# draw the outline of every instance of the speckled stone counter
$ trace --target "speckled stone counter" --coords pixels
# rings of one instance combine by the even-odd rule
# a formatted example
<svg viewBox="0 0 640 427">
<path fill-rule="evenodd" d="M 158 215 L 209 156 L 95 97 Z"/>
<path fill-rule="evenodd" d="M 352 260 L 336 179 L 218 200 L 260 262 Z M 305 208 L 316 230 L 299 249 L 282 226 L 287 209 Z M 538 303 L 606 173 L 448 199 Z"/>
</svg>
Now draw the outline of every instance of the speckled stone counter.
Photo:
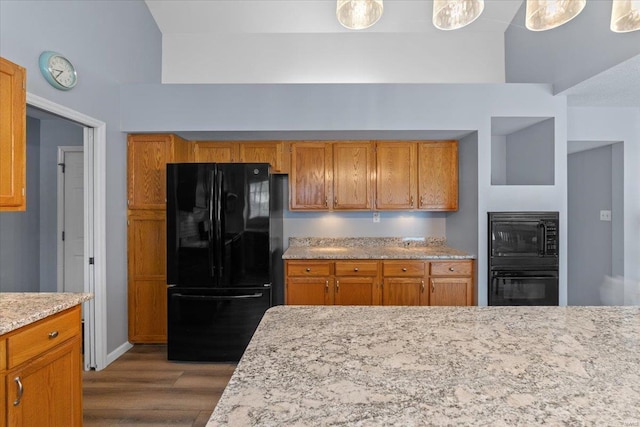
<svg viewBox="0 0 640 427">
<path fill-rule="evenodd" d="M 446 246 L 443 238 L 426 237 L 428 238 L 290 238 L 289 247 L 282 256 L 283 259 L 427 259 L 476 259 L 474 255 Z"/>
<path fill-rule="evenodd" d="M 338 307 L 278 306 L 267 312 L 206 426 L 313 426 L 334 425 L 359 426 L 486 425 L 496 426 L 565 425 L 640 426 L 640 307 Z"/>
<path fill-rule="evenodd" d="M 21 293 L 0 293 L 0 335 L 10 332 L 21 327 L 37 321 L 94 298 L 92 293 L 33 293 L 29 292 Z"/>
</svg>

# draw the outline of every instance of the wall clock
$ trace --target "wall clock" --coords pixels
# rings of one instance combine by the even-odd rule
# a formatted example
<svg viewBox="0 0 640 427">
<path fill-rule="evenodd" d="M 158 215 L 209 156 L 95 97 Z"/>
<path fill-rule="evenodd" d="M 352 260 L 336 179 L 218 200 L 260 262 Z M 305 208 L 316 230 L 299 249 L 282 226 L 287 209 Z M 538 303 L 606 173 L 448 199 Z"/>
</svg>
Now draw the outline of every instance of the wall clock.
<svg viewBox="0 0 640 427">
<path fill-rule="evenodd" d="M 72 63 L 67 58 L 60 54 L 52 51 L 43 51 L 39 58 L 39 64 L 40 70 L 47 82 L 57 89 L 62 90 L 71 90 L 77 83 L 77 73 Z"/>
</svg>

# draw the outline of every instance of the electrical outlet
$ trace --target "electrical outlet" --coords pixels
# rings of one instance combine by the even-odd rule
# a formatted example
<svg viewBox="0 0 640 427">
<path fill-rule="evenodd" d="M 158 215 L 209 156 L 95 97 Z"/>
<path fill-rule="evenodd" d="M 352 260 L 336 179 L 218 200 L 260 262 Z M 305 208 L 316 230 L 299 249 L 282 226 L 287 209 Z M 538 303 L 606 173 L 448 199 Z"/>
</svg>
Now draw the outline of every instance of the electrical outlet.
<svg viewBox="0 0 640 427">
<path fill-rule="evenodd" d="M 373 222 L 375 223 L 379 223 L 380 221 L 380 213 L 378 212 L 373 212 Z"/>
<path fill-rule="evenodd" d="M 600 213 L 600 220 L 603 221 L 611 221 L 611 211 L 609 210 L 601 210 Z"/>
</svg>

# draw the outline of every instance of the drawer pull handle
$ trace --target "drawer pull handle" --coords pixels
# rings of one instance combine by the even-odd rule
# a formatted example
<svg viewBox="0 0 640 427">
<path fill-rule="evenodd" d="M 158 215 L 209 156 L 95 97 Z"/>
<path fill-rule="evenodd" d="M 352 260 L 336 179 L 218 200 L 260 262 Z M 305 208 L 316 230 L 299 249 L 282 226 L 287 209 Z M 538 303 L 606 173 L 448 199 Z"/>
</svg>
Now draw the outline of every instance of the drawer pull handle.
<svg viewBox="0 0 640 427">
<path fill-rule="evenodd" d="M 403 270 L 401 271 L 406 272 L 407 270 L 407 268 L 405 267 L 401 269 Z"/>
<path fill-rule="evenodd" d="M 311 268 L 307 267 L 306 270 L 306 272 L 310 272 L 311 270 Z"/>
<path fill-rule="evenodd" d="M 13 402 L 13 406 L 17 406 L 21 403 L 21 399 L 23 395 L 24 389 L 23 385 L 19 376 L 14 379 L 14 381 L 18 388 L 17 393 L 17 397 L 15 401 Z"/>
<path fill-rule="evenodd" d="M 329 282 L 330 281 L 326 280 L 325 289 L 326 292 L 330 291 L 329 290 Z"/>
<path fill-rule="evenodd" d="M 410 198 L 410 206 L 413 207 L 414 205 L 414 198 L 412 195 Z"/>
<path fill-rule="evenodd" d="M 435 293 L 435 285 L 433 279 L 431 279 L 431 289 L 432 293 Z"/>
<path fill-rule="evenodd" d="M 359 270 L 356 266 L 354 269 L 354 272 L 358 272 Z"/>
<path fill-rule="evenodd" d="M 425 289 L 425 284 L 423 279 L 421 282 L 421 292 L 424 293 Z"/>
<path fill-rule="evenodd" d="M 49 339 L 56 339 L 54 338 L 58 337 L 59 333 L 58 331 L 53 331 L 48 334 Z"/>
<path fill-rule="evenodd" d="M 336 292 L 339 292 L 339 282 L 337 279 L 336 284 Z"/>
<path fill-rule="evenodd" d="M 449 267 L 449 271 L 453 272 L 454 271 L 455 271 L 454 267 Z"/>
</svg>

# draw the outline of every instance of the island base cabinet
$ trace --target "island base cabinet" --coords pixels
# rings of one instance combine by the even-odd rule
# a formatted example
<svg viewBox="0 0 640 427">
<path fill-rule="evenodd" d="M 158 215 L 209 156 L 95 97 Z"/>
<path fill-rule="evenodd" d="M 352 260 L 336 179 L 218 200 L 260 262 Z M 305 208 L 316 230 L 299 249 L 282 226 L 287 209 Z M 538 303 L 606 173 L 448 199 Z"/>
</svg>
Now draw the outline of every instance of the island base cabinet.
<svg viewBox="0 0 640 427">
<path fill-rule="evenodd" d="M 72 339 L 17 369 L 9 371 L 6 376 L 6 391 L 7 425 L 14 427 L 50 427 L 70 427 L 82 425 L 82 394 L 80 348 L 80 337 Z"/>
</svg>

